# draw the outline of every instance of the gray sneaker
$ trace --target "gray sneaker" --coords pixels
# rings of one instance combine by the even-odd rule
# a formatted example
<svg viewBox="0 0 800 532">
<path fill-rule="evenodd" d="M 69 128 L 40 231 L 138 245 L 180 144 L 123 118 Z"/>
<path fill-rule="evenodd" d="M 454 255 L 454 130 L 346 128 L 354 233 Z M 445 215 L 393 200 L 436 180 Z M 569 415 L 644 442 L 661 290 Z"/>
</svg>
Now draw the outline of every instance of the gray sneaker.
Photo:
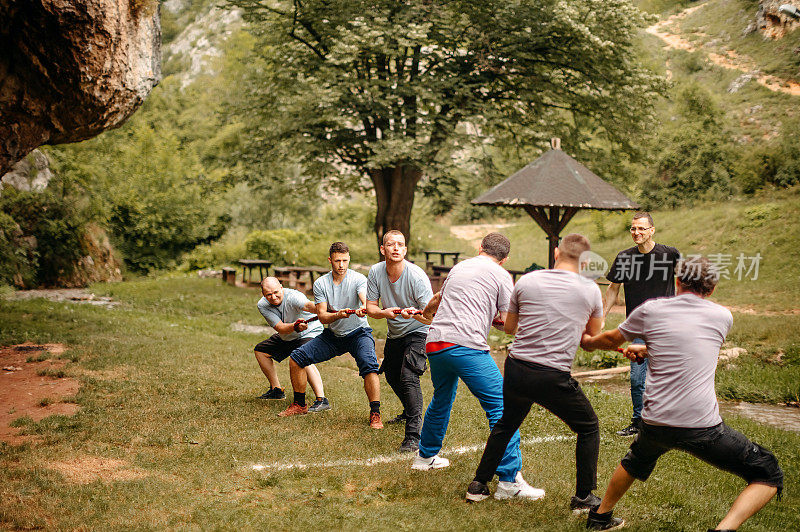
<svg viewBox="0 0 800 532">
<path fill-rule="evenodd" d="M 316 413 L 331 409 L 331 406 L 327 398 L 317 398 L 311 407 L 310 405 L 308 412 L 312 413 Z"/>
<path fill-rule="evenodd" d="M 570 508 L 574 514 L 586 513 L 590 510 L 596 510 L 599 506 L 602 500 L 591 492 L 586 497 L 582 499 L 576 496 L 572 496 L 570 503 Z"/>
</svg>

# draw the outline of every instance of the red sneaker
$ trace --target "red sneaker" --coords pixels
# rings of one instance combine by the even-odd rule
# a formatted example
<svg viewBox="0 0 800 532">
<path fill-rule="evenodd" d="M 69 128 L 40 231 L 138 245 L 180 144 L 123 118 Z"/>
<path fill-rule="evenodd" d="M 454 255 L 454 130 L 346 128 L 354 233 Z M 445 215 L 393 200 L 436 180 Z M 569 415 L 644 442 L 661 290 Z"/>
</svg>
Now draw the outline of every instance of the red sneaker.
<svg viewBox="0 0 800 532">
<path fill-rule="evenodd" d="M 296 415 L 307 414 L 308 412 L 308 406 L 301 406 L 297 403 L 292 403 L 287 409 L 277 414 L 280 417 L 284 417 Z"/>
<path fill-rule="evenodd" d="M 384 426 L 381 420 L 380 412 L 370 412 L 369 423 L 370 428 L 375 429 L 383 429 Z"/>
</svg>

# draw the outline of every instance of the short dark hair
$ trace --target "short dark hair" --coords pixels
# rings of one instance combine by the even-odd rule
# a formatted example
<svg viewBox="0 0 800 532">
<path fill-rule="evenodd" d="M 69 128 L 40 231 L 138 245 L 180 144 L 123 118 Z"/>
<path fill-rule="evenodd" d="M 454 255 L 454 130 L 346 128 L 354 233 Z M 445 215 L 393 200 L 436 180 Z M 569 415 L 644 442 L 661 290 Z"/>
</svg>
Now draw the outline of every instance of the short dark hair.
<svg viewBox="0 0 800 532">
<path fill-rule="evenodd" d="M 349 247 L 343 242 L 335 242 L 330 245 L 329 251 L 329 256 L 331 256 L 335 253 L 349 253 Z"/>
<path fill-rule="evenodd" d="M 645 218 L 647 219 L 651 227 L 654 227 L 654 222 L 652 217 L 650 213 L 646 211 L 638 211 L 633 215 L 632 220 L 633 220 Z"/>
<path fill-rule="evenodd" d="M 678 262 L 675 272 L 679 282 L 684 289 L 702 296 L 706 296 L 712 293 L 718 282 L 720 277 L 718 268 L 705 257 L 700 255 L 694 255 L 682 260 Z"/>
<path fill-rule="evenodd" d="M 385 244 L 387 237 L 391 235 L 398 235 L 403 237 L 403 238 L 405 242 L 405 236 L 401 231 L 397 230 L 388 230 L 383 236 L 381 243 Z"/>
<path fill-rule="evenodd" d="M 510 249 L 510 242 L 508 238 L 499 233 L 494 232 L 486 235 L 481 242 L 481 247 L 483 252 L 499 260 L 503 260 L 508 256 Z"/>
<path fill-rule="evenodd" d="M 591 249 L 590 241 L 583 235 L 576 233 L 572 233 L 563 237 L 558 247 L 560 251 L 560 257 L 563 257 L 570 261 L 576 262 L 580 259 L 581 254 Z"/>
</svg>

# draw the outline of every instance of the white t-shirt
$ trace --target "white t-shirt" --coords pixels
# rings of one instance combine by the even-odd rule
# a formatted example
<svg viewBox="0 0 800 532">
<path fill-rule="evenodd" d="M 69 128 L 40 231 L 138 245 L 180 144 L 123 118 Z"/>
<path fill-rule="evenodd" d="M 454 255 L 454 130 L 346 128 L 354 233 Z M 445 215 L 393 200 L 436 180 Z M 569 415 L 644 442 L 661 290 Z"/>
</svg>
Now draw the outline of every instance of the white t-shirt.
<svg viewBox="0 0 800 532">
<path fill-rule="evenodd" d="M 519 326 L 514 341 L 509 349 L 509 357 L 540 364 L 564 371 L 570 370 L 582 334 L 590 317 L 603 317 L 602 297 L 598 286 L 592 281 L 574 272 L 556 269 L 533 271 L 522 276 L 514 287 L 508 311 L 519 314 Z"/>
<path fill-rule="evenodd" d="M 489 333 L 492 321 L 498 313 L 507 311 L 513 286 L 511 275 L 501 266 L 487 256 L 477 256 L 459 263 L 450 270 L 442 289 L 442 299 L 431 324 L 426 342 L 448 342 L 473 349 L 487 351 L 489 347 L 486 339 Z"/>
<path fill-rule="evenodd" d="M 294 289 L 283 288 L 283 299 L 280 305 L 274 306 L 269 303 L 266 298 L 262 297 L 257 304 L 258 309 L 267 322 L 273 327 L 282 322 L 286 324 L 294 323 L 298 319 L 308 319 L 316 315 L 304 310 L 305 304 L 309 302 L 304 294 Z M 323 329 L 322 324 L 318 321 L 308 323 L 308 329 L 299 333 L 294 331 L 288 334 L 280 334 L 281 339 L 287 341 L 293 340 L 299 338 L 312 338 L 320 334 Z"/>
<path fill-rule="evenodd" d="M 722 423 L 715 393 L 714 380 L 719 351 L 732 325 L 732 315 L 728 309 L 691 293 L 684 293 L 674 297 L 651 299 L 637 307 L 620 326 L 619 330 L 626 339 L 642 338 L 646 343 L 649 355 L 642 419 L 649 424 L 687 428 L 706 428 Z"/>
<path fill-rule="evenodd" d="M 423 269 L 405 260 L 401 276 L 394 283 L 390 282 L 386 268 L 386 261 L 371 266 L 367 279 L 367 301 L 380 301 L 384 308 L 398 307 L 403 308 L 413 307 L 422 311 L 433 296 L 430 281 Z M 429 327 L 412 318 L 408 320 L 399 316 L 387 320 L 388 329 L 387 338 L 391 339 L 398 338 L 413 332 L 427 333 Z"/>
<path fill-rule="evenodd" d="M 355 310 L 362 306 L 359 294 L 366 295 L 366 288 L 367 280 L 365 276 L 349 268 L 342 280 L 337 286 L 333 281 L 332 272 L 327 273 L 316 280 L 313 286 L 315 303 L 326 302 L 330 313 L 332 309 L 339 310 L 349 308 Z M 360 327 L 369 327 L 366 317 L 359 317 L 355 314 L 346 318 L 340 319 L 327 326 L 336 336 L 345 336 Z"/>
</svg>

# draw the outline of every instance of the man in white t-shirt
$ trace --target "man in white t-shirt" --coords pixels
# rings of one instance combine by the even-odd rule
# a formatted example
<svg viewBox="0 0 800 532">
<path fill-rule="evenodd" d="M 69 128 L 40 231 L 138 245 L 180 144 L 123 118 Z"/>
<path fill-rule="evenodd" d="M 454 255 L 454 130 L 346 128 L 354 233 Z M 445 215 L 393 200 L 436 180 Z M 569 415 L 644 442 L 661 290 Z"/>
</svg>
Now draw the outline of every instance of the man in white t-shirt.
<svg viewBox="0 0 800 532">
<path fill-rule="evenodd" d="M 503 414 L 503 381 L 500 372 L 489 351 L 487 337 L 494 319 L 505 320 L 513 285 L 511 275 L 501 266 L 506 262 L 510 248 L 510 240 L 498 233 L 490 233 L 482 241 L 478 256 L 466 260 L 454 266 L 446 278 L 441 291 L 434 296 L 425 308 L 423 315 L 433 319 L 428 333 L 426 346 L 434 392 L 424 418 L 418 454 L 412 465 L 412 469 L 421 470 L 437 469 L 449 466 L 449 460 L 438 456 L 447 427 L 460 378 L 484 408 L 491 429 Z M 545 492 L 527 485 L 521 474 L 520 436 L 517 430 L 512 436 L 504 452 L 496 471 L 500 479 L 495 497 L 501 499 L 518 497 L 533 500 L 541 498 Z"/>
<path fill-rule="evenodd" d="M 320 335 L 292 352 L 290 356 L 290 373 L 294 394 L 294 402 L 279 415 L 283 417 L 308 413 L 304 401 L 307 378 L 303 369 L 313 364 L 323 362 L 348 352 L 355 360 L 364 383 L 364 389 L 370 404 L 369 427 L 376 429 L 383 429 L 380 413 L 380 385 L 374 338 L 366 317 L 366 290 L 367 280 L 365 276 L 348 268 L 350 259 L 349 248 L 344 242 L 334 242 L 329 249 L 330 272 L 317 279 L 313 286 L 317 314 L 324 325 L 328 325 Z"/>
<path fill-rule="evenodd" d="M 732 324 L 732 316 L 729 310 L 708 300 L 718 281 L 718 273 L 705 257 L 679 262 L 676 271 L 677 296 L 648 300 L 636 308 L 618 328 L 595 336 L 584 335 L 580 345 L 585 349 L 613 349 L 635 338 L 643 338 L 645 345 L 630 344 L 625 351 L 627 357 L 648 357 L 649 363 L 640 431 L 614 473 L 599 508 L 588 513 L 587 529 L 610 530 L 625 523 L 612 515 L 613 508 L 636 479 L 647 480 L 661 455 L 672 449 L 683 450 L 718 468 L 740 476 L 748 483 L 715 530 L 734 530 L 763 507 L 783 487 L 783 474 L 774 455 L 768 450 L 750 441 L 743 435 L 727 426 L 720 417 L 714 382 L 719 351 Z"/>
<path fill-rule="evenodd" d="M 276 277 L 267 277 L 261 281 L 262 297 L 257 304 L 258 310 L 269 324 L 277 333 L 256 345 L 254 349 L 255 356 L 260 368 L 270 383 L 270 389 L 258 398 L 263 399 L 285 399 L 285 394 L 278 377 L 274 362 L 280 362 L 289 356 L 293 350 L 311 341 L 323 331 L 322 324 L 316 319 L 316 309 L 313 303 L 309 301 L 303 293 L 293 289 L 284 288 Z M 306 369 L 308 380 L 316 396 L 315 403 L 309 408 L 309 412 L 320 412 L 331 408 L 324 394 L 322 379 L 315 365 L 309 365 Z"/>
<path fill-rule="evenodd" d="M 467 491 L 467 501 L 480 501 L 489 496 L 488 483 L 493 477 L 505 448 L 525 419 L 535 402 L 564 421 L 577 436 L 576 453 L 577 487 L 569 505 L 574 512 L 587 511 L 600 503 L 600 499 L 591 492 L 596 488 L 600 437 L 598 419 L 589 401 L 570 372 L 582 333 L 598 334 L 603 327 L 603 301 L 598 285 L 580 274 L 579 258 L 590 249 L 590 242 L 582 235 L 573 233 L 565 236 L 555 250 L 555 268 L 528 273 L 519 279 L 513 291 L 504 328 L 506 333 L 515 336 L 505 363 L 503 390 L 503 415 L 493 428 L 474 478 Z"/>
<path fill-rule="evenodd" d="M 422 422 L 423 402 L 420 378 L 427 366 L 425 348 L 426 338 L 430 321 L 415 312 L 423 310 L 433 295 L 429 278 L 421 268 L 405 260 L 407 249 L 404 236 L 400 231 L 390 230 L 384 236 L 379 250 L 386 260 L 372 266 L 367 277 L 367 314 L 374 319 L 386 319 L 388 328 L 381 371 L 385 374 L 387 381 L 403 405 L 403 411 L 395 420 L 405 422 L 405 435 L 399 452 L 415 452 L 418 448 Z"/>
</svg>

